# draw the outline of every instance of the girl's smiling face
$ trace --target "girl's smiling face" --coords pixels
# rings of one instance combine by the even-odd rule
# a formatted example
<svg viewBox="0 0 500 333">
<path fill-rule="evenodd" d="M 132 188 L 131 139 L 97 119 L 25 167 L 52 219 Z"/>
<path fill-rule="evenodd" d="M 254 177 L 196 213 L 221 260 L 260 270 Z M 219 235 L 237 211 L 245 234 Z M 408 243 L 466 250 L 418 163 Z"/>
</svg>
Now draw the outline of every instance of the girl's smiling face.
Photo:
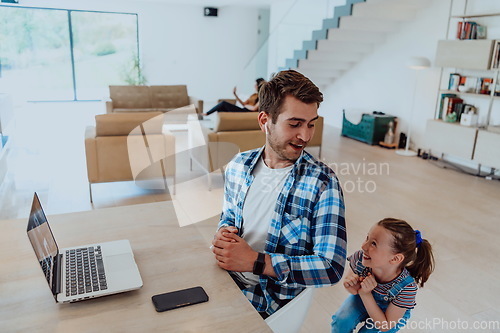
<svg viewBox="0 0 500 333">
<path fill-rule="evenodd" d="M 390 231 L 378 225 L 374 225 L 370 230 L 366 238 L 361 247 L 363 251 L 362 263 L 365 267 L 376 268 L 381 268 L 388 267 L 395 258 L 395 254 L 392 246 L 394 238 Z"/>
</svg>

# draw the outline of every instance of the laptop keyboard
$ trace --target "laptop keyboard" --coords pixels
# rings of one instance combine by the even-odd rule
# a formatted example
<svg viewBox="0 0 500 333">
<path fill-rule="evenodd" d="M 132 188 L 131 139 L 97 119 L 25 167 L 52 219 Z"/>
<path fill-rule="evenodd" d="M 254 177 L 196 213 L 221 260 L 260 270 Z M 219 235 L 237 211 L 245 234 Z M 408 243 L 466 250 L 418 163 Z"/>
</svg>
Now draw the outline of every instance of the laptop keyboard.
<svg viewBox="0 0 500 333">
<path fill-rule="evenodd" d="M 105 274 L 100 245 L 95 247 L 81 248 L 69 250 L 66 251 L 66 296 L 72 296 L 107 289 L 106 275 Z"/>
</svg>

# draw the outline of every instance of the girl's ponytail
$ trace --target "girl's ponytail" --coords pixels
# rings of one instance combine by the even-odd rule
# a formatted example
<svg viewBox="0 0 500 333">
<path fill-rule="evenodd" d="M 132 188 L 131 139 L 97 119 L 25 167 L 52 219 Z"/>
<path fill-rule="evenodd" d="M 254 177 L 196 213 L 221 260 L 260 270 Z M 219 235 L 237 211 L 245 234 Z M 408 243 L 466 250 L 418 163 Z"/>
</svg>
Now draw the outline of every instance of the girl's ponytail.
<svg viewBox="0 0 500 333">
<path fill-rule="evenodd" d="M 419 246 L 417 248 L 416 257 L 413 262 L 406 267 L 409 272 L 411 276 L 413 276 L 418 284 L 423 287 L 425 282 L 426 282 L 433 271 L 435 264 L 431 244 L 427 240 L 423 239 Z"/>
<path fill-rule="evenodd" d="M 435 264 L 431 244 L 426 240 L 421 238 L 420 231 L 413 229 L 406 221 L 393 218 L 386 218 L 378 222 L 378 225 L 383 227 L 391 232 L 394 237 L 394 241 L 393 246 L 395 253 L 400 253 L 404 255 L 404 259 L 400 267 L 406 267 L 410 274 L 422 288 L 434 269 Z"/>
</svg>

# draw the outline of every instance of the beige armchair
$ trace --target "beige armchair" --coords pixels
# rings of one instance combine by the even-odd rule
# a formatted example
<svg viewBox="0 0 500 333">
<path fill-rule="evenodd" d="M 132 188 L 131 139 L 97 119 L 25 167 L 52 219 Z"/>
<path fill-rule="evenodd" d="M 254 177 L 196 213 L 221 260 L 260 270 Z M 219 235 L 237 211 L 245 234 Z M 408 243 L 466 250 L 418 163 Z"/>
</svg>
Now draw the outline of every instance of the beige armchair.
<svg viewBox="0 0 500 333">
<path fill-rule="evenodd" d="M 146 113 L 109 114 L 95 116 L 96 126 L 87 127 L 85 135 L 85 147 L 90 197 L 91 202 L 93 202 L 91 184 L 98 183 L 135 180 L 136 184 L 152 189 L 168 189 L 167 177 L 172 178 L 171 194 L 175 194 L 175 138 L 170 132 L 163 130 L 164 116 L 161 112 L 148 112 Z"/>
</svg>

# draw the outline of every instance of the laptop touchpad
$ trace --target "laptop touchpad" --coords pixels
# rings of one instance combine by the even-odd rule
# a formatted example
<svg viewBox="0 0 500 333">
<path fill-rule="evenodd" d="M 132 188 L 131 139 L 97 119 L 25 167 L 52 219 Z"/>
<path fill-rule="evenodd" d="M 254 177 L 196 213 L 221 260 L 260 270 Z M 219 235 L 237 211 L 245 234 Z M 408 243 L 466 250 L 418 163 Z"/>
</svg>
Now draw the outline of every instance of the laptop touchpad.
<svg viewBox="0 0 500 333">
<path fill-rule="evenodd" d="M 108 270 L 113 271 L 128 270 L 135 266 L 135 262 L 133 256 L 130 254 L 120 254 L 118 255 L 107 256 L 106 259 L 106 265 Z"/>
</svg>

